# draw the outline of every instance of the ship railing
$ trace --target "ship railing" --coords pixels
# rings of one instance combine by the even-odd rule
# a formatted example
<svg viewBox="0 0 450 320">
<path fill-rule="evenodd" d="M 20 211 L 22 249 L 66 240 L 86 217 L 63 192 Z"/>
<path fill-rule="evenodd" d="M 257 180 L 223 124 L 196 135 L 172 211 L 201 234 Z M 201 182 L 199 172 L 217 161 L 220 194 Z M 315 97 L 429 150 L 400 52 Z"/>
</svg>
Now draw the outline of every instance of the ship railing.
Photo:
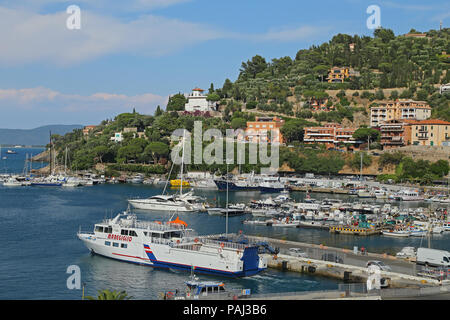
<svg viewBox="0 0 450 320">
<path fill-rule="evenodd" d="M 222 246 L 225 248 L 237 249 L 244 250 L 249 245 L 237 243 L 224 241 L 213 240 L 211 239 L 202 238 L 201 237 L 200 242 L 206 245 L 221 246 Z"/>
<path fill-rule="evenodd" d="M 146 222 L 140 221 L 142 222 L 136 222 L 135 226 L 138 228 L 149 229 L 159 231 L 167 231 L 176 229 L 177 230 L 184 230 L 185 228 L 184 226 L 176 224 L 167 225 L 165 224 L 161 224 L 154 222 Z"/>
</svg>

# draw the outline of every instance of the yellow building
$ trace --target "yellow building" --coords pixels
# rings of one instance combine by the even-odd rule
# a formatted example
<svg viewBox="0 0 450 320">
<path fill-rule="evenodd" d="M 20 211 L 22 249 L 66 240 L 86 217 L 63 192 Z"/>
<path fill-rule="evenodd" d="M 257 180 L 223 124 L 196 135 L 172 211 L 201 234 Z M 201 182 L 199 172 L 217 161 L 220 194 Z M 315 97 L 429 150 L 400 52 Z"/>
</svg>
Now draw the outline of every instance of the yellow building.
<svg viewBox="0 0 450 320">
<path fill-rule="evenodd" d="M 439 146 L 443 145 L 443 142 L 450 141 L 450 122 L 445 121 L 436 119 L 430 119 L 428 120 L 418 121 L 410 123 L 411 129 L 411 143 L 414 145 Z"/>
<path fill-rule="evenodd" d="M 336 82 L 340 82 L 340 83 L 344 82 L 344 79 L 349 78 L 350 75 L 348 67 L 333 67 L 330 71 L 328 75 L 327 80 L 329 83 Z"/>
<path fill-rule="evenodd" d="M 395 120 L 407 119 L 418 120 L 423 120 L 428 119 L 431 115 L 431 108 L 426 101 L 416 101 L 408 99 L 401 99 L 396 101 L 382 102 L 377 105 L 379 106 L 372 107 L 370 108 L 371 112 L 370 125 L 372 127 L 378 127 L 384 122 Z"/>
</svg>

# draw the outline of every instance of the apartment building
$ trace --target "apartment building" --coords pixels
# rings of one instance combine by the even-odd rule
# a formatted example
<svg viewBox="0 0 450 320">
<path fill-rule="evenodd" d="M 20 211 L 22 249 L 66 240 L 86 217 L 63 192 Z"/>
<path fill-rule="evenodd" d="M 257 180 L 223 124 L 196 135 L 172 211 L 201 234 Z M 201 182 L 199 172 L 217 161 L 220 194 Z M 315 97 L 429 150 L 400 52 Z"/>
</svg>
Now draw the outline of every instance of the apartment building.
<svg viewBox="0 0 450 320">
<path fill-rule="evenodd" d="M 304 128 L 304 137 L 303 141 L 307 144 L 312 144 L 317 143 L 325 145 L 327 149 L 337 149 L 358 150 L 363 141 L 354 140 L 353 135 L 357 128 L 343 128 L 340 124 L 334 123 L 329 123 L 321 127 L 308 127 Z"/>
<path fill-rule="evenodd" d="M 238 135 L 237 140 L 241 142 L 245 142 L 258 143 L 262 142 L 275 143 L 279 144 L 283 143 L 283 137 L 281 131 L 281 129 L 285 121 L 277 117 L 255 117 L 255 121 L 248 121 L 244 134 Z"/>
<path fill-rule="evenodd" d="M 400 147 L 412 144 L 411 143 L 411 124 L 415 120 L 402 119 L 404 120 L 398 120 L 394 119 L 380 124 L 380 143 L 384 149 L 388 149 Z"/>
<path fill-rule="evenodd" d="M 427 120 L 419 121 L 415 121 L 410 123 L 411 129 L 411 144 L 415 145 L 436 146 L 447 145 L 450 140 L 450 122 L 442 120 L 434 119 L 429 119 Z"/>
<path fill-rule="evenodd" d="M 370 126 L 373 127 L 378 127 L 384 122 L 395 120 L 409 119 L 416 120 L 423 120 L 428 119 L 431 115 L 431 107 L 424 101 L 416 101 L 408 99 L 399 100 L 379 103 L 378 106 L 371 107 Z"/>
</svg>

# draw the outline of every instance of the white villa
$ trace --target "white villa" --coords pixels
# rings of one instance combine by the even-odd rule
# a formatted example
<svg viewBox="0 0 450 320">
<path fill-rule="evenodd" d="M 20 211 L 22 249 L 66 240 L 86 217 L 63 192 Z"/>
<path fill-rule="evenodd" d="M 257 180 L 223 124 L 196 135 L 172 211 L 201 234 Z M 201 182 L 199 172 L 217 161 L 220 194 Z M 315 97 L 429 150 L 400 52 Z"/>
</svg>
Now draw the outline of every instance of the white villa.
<svg viewBox="0 0 450 320">
<path fill-rule="evenodd" d="M 207 101 L 207 96 L 203 94 L 204 90 L 199 88 L 194 88 L 191 94 L 189 94 L 186 98 L 188 99 L 188 103 L 185 104 L 185 111 L 191 112 L 198 111 L 206 112 L 207 111 L 214 111 L 216 108 L 215 103 L 211 101 Z"/>
</svg>

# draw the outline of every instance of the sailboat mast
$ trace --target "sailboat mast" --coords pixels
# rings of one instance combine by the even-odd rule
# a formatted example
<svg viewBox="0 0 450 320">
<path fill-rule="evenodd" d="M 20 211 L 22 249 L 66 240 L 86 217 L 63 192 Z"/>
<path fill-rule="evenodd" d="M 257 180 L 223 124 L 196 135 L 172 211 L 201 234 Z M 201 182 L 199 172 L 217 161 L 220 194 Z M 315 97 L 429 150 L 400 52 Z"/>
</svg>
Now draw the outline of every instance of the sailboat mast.
<svg viewBox="0 0 450 320">
<path fill-rule="evenodd" d="M 228 235 L 228 189 L 229 191 L 228 184 L 228 162 L 226 166 L 227 170 L 226 181 L 227 186 L 226 191 L 226 235 Z"/>
<path fill-rule="evenodd" d="M 181 184 L 180 185 L 180 196 L 182 195 L 183 179 L 183 173 L 184 155 L 184 148 L 185 148 L 184 144 L 185 134 L 185 130 L 183 131 L 182 148 L 182 154 L 181 163 L 180 180 Z"/>
<path fill-rule="evenodd" d="M 50 169 L 49 173 L 52 174 L 52 159 L 53 161 L 52 156 L 52 145 L 51 130 L 50 132 L 50 147 L 49 151 L 50 157 Z"/>
</svg>

